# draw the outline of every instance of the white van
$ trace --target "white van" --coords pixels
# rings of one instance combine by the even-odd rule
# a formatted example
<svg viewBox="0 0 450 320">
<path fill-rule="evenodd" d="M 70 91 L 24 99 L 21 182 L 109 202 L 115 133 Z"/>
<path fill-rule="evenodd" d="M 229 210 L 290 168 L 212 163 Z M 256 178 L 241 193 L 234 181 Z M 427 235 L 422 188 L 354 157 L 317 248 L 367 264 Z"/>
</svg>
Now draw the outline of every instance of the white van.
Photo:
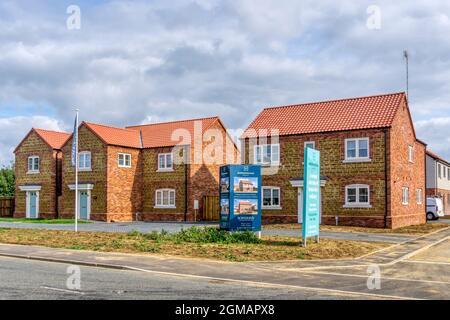
<svg viewBox="0 0 450 320">
<path fill-rule="evenodd" d="M 443 200 L 441 198 L 429 197 L 427 199 L 427 211 L 426 216 L 427 220 L 436 220 L 444 216 L 443 204 Z"/>
</svg>

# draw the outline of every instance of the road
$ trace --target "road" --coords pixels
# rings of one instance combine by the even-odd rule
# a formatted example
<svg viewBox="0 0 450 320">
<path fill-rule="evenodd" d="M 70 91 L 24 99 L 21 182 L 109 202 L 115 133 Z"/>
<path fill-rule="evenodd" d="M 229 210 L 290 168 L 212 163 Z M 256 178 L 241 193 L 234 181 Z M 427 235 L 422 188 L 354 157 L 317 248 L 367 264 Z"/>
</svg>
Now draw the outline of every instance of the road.
<svg viewBox="0 0 450 320">
<path fill-rule="evenodd" d="M 186 277 L 144 273 L 136 271 L 118 270 L 81 266 L 81 291 L 69 290 L 66 285 L 67 280 L 70 275 L 67 271 L 69 264 L 35 261 L 13 258 L 0 257 L 0 299 L 31 299 L 35 300 L 86 299 L 186 299 L 246 299 L 250 300 L 267 299 L 355 299 L 359 298 L 357 294 L 325 293 L 319 290 L 290 289 L 278 286 L 269 287 L 265 286 L 251 286 L 247 284 L 213 280 L 209 279 L 194 279 Z"/>
</svg>

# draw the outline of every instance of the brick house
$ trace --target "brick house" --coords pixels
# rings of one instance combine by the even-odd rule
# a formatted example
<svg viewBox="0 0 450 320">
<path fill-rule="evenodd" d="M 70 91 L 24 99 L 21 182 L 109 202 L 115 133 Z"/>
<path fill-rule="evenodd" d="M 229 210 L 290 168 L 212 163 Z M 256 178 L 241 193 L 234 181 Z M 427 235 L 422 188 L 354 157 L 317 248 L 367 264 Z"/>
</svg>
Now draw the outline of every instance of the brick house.
<svg viewBox="0 0 450 320">
<path fill-rule="evenodd" d="M 224 163 L 235 163 L 239 156 L 236 146 L 228 134 L 221 120 L 217 117 L 119 128 L 84 122 L 79 126 L 79 213 L 81 218 L 104 221 L 130 221 L 134 220 L 155 221 L 193 221 L 196 213 L 201 213 L 203 196 L 216 194 L 219 183 L 219 167 Z M 71 137 L 62 148 L 63 158 L 62 199 L 61 204 L 62 216 L 73 217 L 75 197 L 74 191 L 75 171 L 71 164 Z M 211 153 L 220 153 L 217 148 L 222 150 L 219 160 L 216 154 L 213 162 L 207 161 L 206 156 Z"/>
<path fill-rule="evenodd" d="M 428 150 L 426 156 L 426 192 L 427 196 L 438 197 L 443 200 L 444 211 L 446 215 L 450 215 L 450 163 L 441 157 L 434 153 Z"/>
<path fill-rule="evenodd" d="M 244 163 L 263 164 L 263 223 L 284 222 L 298 222 L 298 214 L 302 212 L 303 172 L 303 155 L 305 146 L 321 150 L 321 203 L 322 223 L 361 226 L 395 228 L 403 226 L 425 223 L 425 155 L 426 145 L 417 139 L 405 93 L 397 93 L 367 97 L 354 98 L 264 109 L 249 126 L 242 136 L 243 148 L 242 153 Z"/>
<path fill-rule="evenodd" d="M 60 185 L 61 177 L 61 163 L 62 153 L 61 148 L 70 135 L 66 133 L 33 128 L 18 145 L 15 150 L 15 191 L 15 207 L 14 218 L 54 218 L 58 217 L 58 198 L 61 193 Z"/>
</svg>

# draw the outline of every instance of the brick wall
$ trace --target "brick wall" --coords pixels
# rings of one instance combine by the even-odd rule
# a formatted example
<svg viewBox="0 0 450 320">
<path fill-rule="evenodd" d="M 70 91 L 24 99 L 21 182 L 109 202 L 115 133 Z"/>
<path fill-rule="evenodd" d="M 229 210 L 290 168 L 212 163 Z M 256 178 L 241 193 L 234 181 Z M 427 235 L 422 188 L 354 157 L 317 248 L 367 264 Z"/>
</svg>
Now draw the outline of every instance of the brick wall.
<svg viewBox="0 0 450 320">
<path fill-rule="evenodd" d="M 41 185 L 41 189 L 39 193 L 39 218 L 56 218 L 56 160 L 58 152 L 52 149 L 33 131 L 22 143 L 15 153 L 15 174 L 16 178 L 15 209 L 14 217 L 19 218 L 26 216 L 26 192 L 20 191 L 19 186 L 26 185 Z M 39 156 L 40 161 L 38 174 L 27 174 L 28 168 L 28 156 Z"/>
<path fill-rule="evenodd" d="M 79 152 L 87 151 L 91 151 L 91 171 L 79 171 L 79 183 L 91 183 L 95 185 L 91 193 L 91 220 L 107 221 L 107 155 L 107 147 L 97 136 L 84 126 L 81 126 L 79 130 Z M 60 215 L 64 217 L 74 217 L 75 203 L 75 192 L 69 189 L 68 184 L 75 184 L 75 169 L 72 165 L 71 158 L 72 138 L 65 145 L 62 150 L 63 155 L 62 162 L 62 193 Z"/>
<path fill-rule="evenodd" d="M 298 188 L 292 187 L 290 182 L 291 178 L 303 177 L 303 163 L 304 143 L 308 141 L 314 141 L 316 149 L 321 150 L 321 175 L 327 177 L 326 185 L 322 189 L 322 220 L 324 224 L 335 224 L 335 217 L 339 216 L 339 223 L 347 225 L 369 225 L 375 227 L 383 227 L 385 210 L 385 187 L 384 134 L 383 130 L 369 130 L 351 131 L 303 135 L 283 136 L 279 138 L 280 148 L 280 166 L 278 171 L 275 175 L 270 174 L 273 169 L 263 169 L 263 186 L 281 187 L 281 209 L 263 210 L 263 219 L 264 223 L 281 222 L 296 222 L 298 213 Z M 345 156 L 345 138 L 362 138 L 369 137 L 371 162 L 351 163 L 343 163 Z M 370 202 L 373 208 L 344 208 L 345 200 L 345 186 L 351 184 L 366 184 L 370 186 Z M 253 148 L 246 140 L 246 152 L 245 160 L 247 164 L 253 156 Z"/>
<path fill-rule="evenodd" d="M 190 164 L 186 166 L 184 164 L 174 165 L 174 171 L 170 172 L 158 172 L 158 154 L 172 152 L 172 147 L 147 149 L 143 151 L 143 209 L 142 220 L 171 221 L 184 221 L 186 212 L 186 221 L 200 220 L 203 207 L 203 196 L 218 195 L 219 175 L 219 170 L 222 165 L 226 163 L 234 164 L 239 157 L 237 149 L 232 143 L 229 137 L 220 123 L 216 123 L 208 129 L 219 130 L 214 133 L 222 135 L 222 145 L 223 157 L 217 157 L 217 162 L 213 163 L 205 162 L 204 155 L 206 154 L 215 157 L 214 145 L 218 147 L 221 144 L 214 141 L 204 141 L 201 148 L 196 149 L 190 147 L 185 150 L 189 154 L 190 160 Z M 166 188 L 175 189 L 176 195 L 176 209 L 167 209 L 155 208 L 155 193 L 157 189 L 163 189 Z M 195 218 L 194 202 L 197 199 L 199 203 L 199 209 Z M 226 146 L 234 146 L 229 149 L 227 154 Z M 201 159 L 201 163 L 196 163 L 195 159 Z M 187 209 L 186 206 L 186 197 L 187 199 Z"/>
<path fill-rule="evenodd" d="M 158 172 L 158 154 L 172 152 L 172 147 L 160 148 L 145 149 L 142 151 L 143 179 L 143 186 L 142 190 L 143 198 L 143 207 L 141 216 L 141 220 L 148 221 L 184 221 L 185 209 L 185 182 L 186 170 L 188 170 L 184 164 L 173 164 L 173 171 L 167 172 Z M 175 209 L 169 209 L 155 208 L 156 202 L 156 189 L 175 189 Z"/>
<path fill-rule="evenodd" d="M 421 224 L 426 222 L 425 209 L 426 202 L 425 196 L 426 192 L 425 177 L 425 146 L 417 141 L 414 135 L 413 127 L 406 103 L 402 103 L 404 104 L 399 108 L 390 132 L 390 182 L 390 216 L 388 220 L 388 226 L 392 228 L 397 228 L 403 226 L 417 224 Z M 409 205 L 402 205 L 402 187 L 409 187 Z M 412 163 L 408 160 L 408 145 L 414 146 L 414 159 Z M 423 195 L 423 199 L 422 204 L 417 204 L 416 189 L 422 189 Z"/>
<path fill-rule="evenodd" d="M 140 150 L 136 149 L 112 146 L 107 146 L 107 192 L 107 221 L 131 221 L 136 220 L 136 214 L 142 211 L 142 156 Z M 118 157 L 119 153 L 131 154 L 131 168 L 119 167 L 118 162 Z"/>
<path fill-rule="evenodd" d="M 202 146 L 202 150 L 195 150 L 191 149 L 191 162 L 189 176 L 189 188 L 188 221 L 194 221 L 194 201 L 199 200 L 199 208 L 197 216 L 197 221 L 203 212 L 203 196 L 218 196 L 220 173 L 220 167 L 226 164 L 236 164 L 240 159 L 240 155 L 237 149 L 221 124 L 217 122 L 208 129 L 213 130 L 205 133 Z M 209 140 L 208 134 L 221 136 L 221 141 L 213 139 Z M 197 159 L 202 159 L 202 163 L 198 164 L 192 160 Z M 216 159 L 211 163 L 210 159 Z M 197 155 L 193 154 L 197 151 Z"/>
</svg>

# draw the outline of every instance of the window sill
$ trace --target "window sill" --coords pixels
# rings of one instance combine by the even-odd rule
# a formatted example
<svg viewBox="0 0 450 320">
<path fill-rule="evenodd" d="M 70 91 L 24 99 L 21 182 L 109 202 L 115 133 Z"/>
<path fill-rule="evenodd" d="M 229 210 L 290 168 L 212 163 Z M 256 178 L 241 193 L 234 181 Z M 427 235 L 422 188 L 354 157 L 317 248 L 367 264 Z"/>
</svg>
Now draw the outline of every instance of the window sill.
<svg viewBox="0 0 450 320">
<path fill-rule="evenodd" d="M 346 159 L 341 162 L 346 163 L 365 163 L 370 162 L 373 160 L 369 158 L 361 158 L 359 159 Z"/>
<path fill-rule="evenodd" d="M 176 206 L 154 206 L 155 209 L 176 209 Z"/>
<path fill-rule="evenodd" d="M 409 203 L 402 203 L 403 206 L 409 206 Z"/>
<path fill-rule="evenodd" d="M 262 210 L 282 210 L 282 207 L 280 206 L 262 206 Z"/>
<path fill-rule="evenodd" d="M 28 171 L 27 174 L 30 175 L 35 175 L 40 173 L 40 171 Z"/>
<path fill-rule="evenodd" d="M 264 168 L 278 167 L 282 164 L 278 163 L 254 163 L 254 165 L 259 165 Z"/>
<path fill-rule="evenodd" d="M 85 169 L 79 168 L 78 171 L 81 172 L 90 172 L 93 170 L 91 168 L 87 169 Z"/>
<path fill-rule="evenodd" d="M 345 208 L 372 208 L 372 205 L 368 204 L 346 204 L 342 207 Z"/>
<path fill-rule="evenodd" d="M 119 166 L 121 165 L 117 166 L 120 168 L 130 169 L 132 167 L 130 166 Z"/>
<path fill-rule="evenodd" d="M 155 172 L 174 172 L 174 171 L 173 167 L 172 169 L 159 169 Z"/>
</svg>

